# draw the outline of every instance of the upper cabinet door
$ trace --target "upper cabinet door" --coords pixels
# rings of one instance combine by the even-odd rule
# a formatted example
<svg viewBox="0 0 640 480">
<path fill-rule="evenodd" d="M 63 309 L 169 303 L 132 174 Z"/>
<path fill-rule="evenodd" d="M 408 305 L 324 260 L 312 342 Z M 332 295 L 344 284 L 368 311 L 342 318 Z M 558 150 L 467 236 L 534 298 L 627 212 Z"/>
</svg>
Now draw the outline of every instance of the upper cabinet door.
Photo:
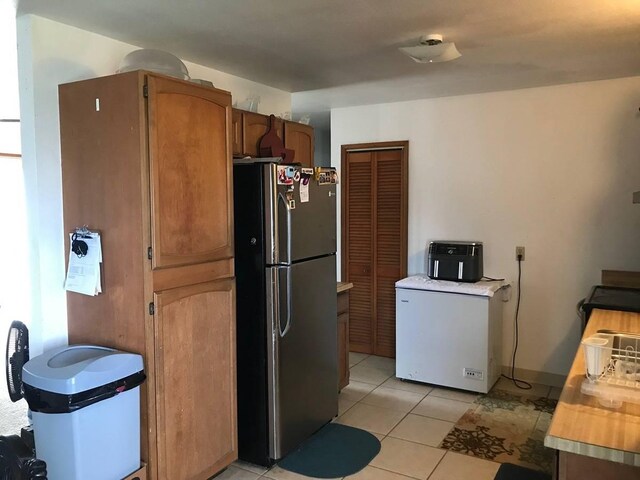
<svg viewBox="0 0 640 480">
<path fill-rule="evenodd" d="M 295 150 L 294 162 L 300 163 L 304 166 L 309 167 L 314 167 L 314 131 L 312 126 L 286 121 L 284 129 L 285 133 L 284 138 L 284 143 L 286 148 Z"/>
<path fill-rule="evenodd" d="M 232 168 L 231 141 L 231 95 L 226 92 L 148 74 L 148 105 L 152 240 L 154 269 L 173 266 L 203 263 L 233 257 Z"/>
<path fill-rule="evenodd" d="M 240 156 L 243 154 L 242 133 L 242 111 L 233 108 L 232 113 L 232 152 L 234 156 Z"/>
<path fill-rule="evenodd" d="M 243 153 L 248 156 L 257 157 L 261 156 L 259 148 L 260 141 L 269 129 L 269 116 L 262 115 L 257 113 L 249 112 L 242 112 Z M 282 140 L 283 136 L 283 122 L 280 118 L 275 118 L 277 134 Z"/>
</svg>

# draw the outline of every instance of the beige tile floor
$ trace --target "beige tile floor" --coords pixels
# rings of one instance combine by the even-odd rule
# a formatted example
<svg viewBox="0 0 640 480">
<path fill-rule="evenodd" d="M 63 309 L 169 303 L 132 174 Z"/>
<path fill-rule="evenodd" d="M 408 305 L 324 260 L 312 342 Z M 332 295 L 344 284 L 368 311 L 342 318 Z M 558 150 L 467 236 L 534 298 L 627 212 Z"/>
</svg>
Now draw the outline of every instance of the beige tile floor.
<svg viewBox="0 0 640 480">
<path fill-rule="evenodd" d="M 369 465 L 347 480 L 467 480 L 493 480 L 499 467 L 498 463 L 436 448 L 459 418 L 465 413 L 477 396 L 472 393 L 404 381 L 395 378 L 395 360 L 351 352 L 349 359 L 350 367 L 350 384 L 341 391 L 339 398 L 339 415 L 334 421 L 369 431 L 381 440 L 382 449 Z M 277 465 L 269 470 L 242 462 L 237 462 L 216 478 L 222 480 L 279 480 L 303 480 L 310 478 L 280 469 Z M 553 397 L 558 395 L 558 389 L 542 385 L 534 385 L 532 394 Z M 513 383 L 501 378 L 496 386 L 504 390 L 514 391 Z"/>
</svg>

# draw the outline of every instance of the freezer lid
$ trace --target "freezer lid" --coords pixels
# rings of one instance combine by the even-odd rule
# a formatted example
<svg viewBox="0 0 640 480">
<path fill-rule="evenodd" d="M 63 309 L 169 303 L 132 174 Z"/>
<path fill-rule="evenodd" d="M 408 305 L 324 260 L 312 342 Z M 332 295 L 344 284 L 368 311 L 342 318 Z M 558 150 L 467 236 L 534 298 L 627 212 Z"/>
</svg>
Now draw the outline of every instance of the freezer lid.
<svg viewBox="0 0 640 480">
<path fill-rule="evenodd" d="M 336 252 L 336 188 L 337 176 L 334 169 L 314 169 L 293 165 L 265 164 L 263 168 L 265 215 L 265 231 L 267 264 L 287 264 Z"/>
</svg>

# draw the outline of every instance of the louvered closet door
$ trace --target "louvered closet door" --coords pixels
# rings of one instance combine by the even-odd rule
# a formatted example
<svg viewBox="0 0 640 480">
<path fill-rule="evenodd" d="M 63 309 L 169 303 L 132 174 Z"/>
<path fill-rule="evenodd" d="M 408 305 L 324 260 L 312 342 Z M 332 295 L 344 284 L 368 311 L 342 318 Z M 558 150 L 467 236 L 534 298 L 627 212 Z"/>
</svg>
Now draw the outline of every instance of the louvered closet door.
<svg viewBox="0 0 640 480">
<path fill-rule="evenodd" d="M 347 198 L 345 216 L 345 234 L 347 280 L 355 285 L 350 292 L 350 307 L 349 312 L 350 326 L 349 331 L 350 351 L 373 354 L 373 280 L 372 276 L 373 264 L 373 206 L 372 183 L 372 155 L 370 151 L 361 153 L 349 153 L 347 157 L 347 172 L 345 172 Z"/>
<path fill-rule="evenodd" d="M 354 284 L 350 294 L 350 351 L 359 352 L 391 357 L 395 357 L 395 282 L 406 276 L 407 250 L 407 194 L 406 190 L 407 166 L 402 149 L 361 152 L 348 152 L 345 159 L 343 178 L 345 182 L 343 235 L 344 239 L 343 248 L 344 262 L 343 279 Z"/>
<path fill-rule="evenodd" d="M 375 212 L 374 282 L 375 294 L 374 333 L 374 345 L 373 350 L 376 355 L 395 357 L 395 282 L 406 275 L 406 260 L 403 260 L 403 245 L 407 244 L 402 242 L 402 198 L 403 172 L 401 166 L 401 150 L 377 151 L 374 156 Z"/>
</svg>

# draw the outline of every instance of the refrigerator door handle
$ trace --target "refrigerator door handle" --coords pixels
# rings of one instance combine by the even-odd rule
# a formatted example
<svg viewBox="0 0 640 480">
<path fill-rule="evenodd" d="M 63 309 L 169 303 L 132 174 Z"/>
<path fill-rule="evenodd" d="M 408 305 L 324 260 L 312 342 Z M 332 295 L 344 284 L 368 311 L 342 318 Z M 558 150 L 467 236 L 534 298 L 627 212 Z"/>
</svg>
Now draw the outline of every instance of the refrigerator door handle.
<svg viewBox="0 0 640 480">
<path fill-rule="evenodd" d="M 282 201 L 284 205 L 286 213 L 286 229 L 287 227 L 286 236 L 286 259 L 283 263 L 291 264 L 291 256 L 292 258 L 291 249 L 291 235 L 292 227 L 291 229 L 292 222 L 291 213 L 291 209 L 287 200 L 284 194 L 280 192 L 278 195 L 278 202 Z"/>
<path fill-rule="evenodd" d="M 279 324 L 280 310 L 279 273 L 278 268 L 268 268 L 266 277 L 267 285 L 272 285 L 267 290 L 268 339 L 267 346 L 267 353 L 268 391 L 269 455 L 273 458 L 277 458 L 278 432 L 278 428 L 279 416 L 278 412 L 279 398 L 279 371 L 278 367 L 279 361 Z"/>
<path fill-rule="evenodd" d="M 278 315 L 278 330 L 281 338 L 285 336 L 290 330 L 292 323 L 292 304 L 291 306 L 292 298 L 292 291 L 290 269 L 289 267 L 277 267 L 278 273 L 278 308 L 281 313 L 283 308 L 280 308 L 280 303 L 282 299 L 280 284 L 281 282 L 283 272 L 284 273 L 286 285 L 285 289 L 286 305 L 286 323 L 284 329 L 282 329 L 281 321 L 282 315 Z"/>
</svg>

